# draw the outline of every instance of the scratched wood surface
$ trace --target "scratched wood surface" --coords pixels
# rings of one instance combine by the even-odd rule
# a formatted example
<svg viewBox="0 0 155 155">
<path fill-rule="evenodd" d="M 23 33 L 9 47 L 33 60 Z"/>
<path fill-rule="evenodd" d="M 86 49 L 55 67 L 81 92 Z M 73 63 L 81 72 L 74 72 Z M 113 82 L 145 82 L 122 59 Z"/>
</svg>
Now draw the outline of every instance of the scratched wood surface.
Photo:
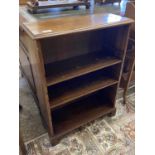
<svg viewBox="0 0 155 155">
<path fill-rule="evenodd" d="M 23 27 L 24 30 L 34 39 L 38 39 L 42 38 L 49 37 L 66 34 L 79 32 L 91 30 L 100 29 L 122 25 L 129 24 L 133 22 L 133 20 L 128 18 L 119 16 L 112 14 L 95 14 L 93 15 L 89 15 L 72 17 L 60 18 L 50 20 L 52 19 L 50 19 L 45 21 L 31 22 L 24 22 Z"/>
</svg>

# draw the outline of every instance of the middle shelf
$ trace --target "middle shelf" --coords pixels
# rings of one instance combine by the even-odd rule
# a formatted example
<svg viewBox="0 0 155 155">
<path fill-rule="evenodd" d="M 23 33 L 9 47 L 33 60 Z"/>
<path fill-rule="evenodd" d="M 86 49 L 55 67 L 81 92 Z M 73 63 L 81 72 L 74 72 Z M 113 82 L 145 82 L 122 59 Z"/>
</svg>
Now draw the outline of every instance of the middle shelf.
<svg viewBox="0 0 155 155">
<path fill-rule="evenodd" d="M 57 84 L 53 86 L 48 87 L 49 100 L 51 109 L 55 109 L 73 101 L 82 97 L 90 94 L 102 89 L 113 85 L 118 83 L 117 75 L 116 71 L 115 71 L 119 64 L 118 65 L 112 66 L 105 69 L 101 70 L 91 73 L 87 74 L 87 75 L 72 79 L 72 80 L 67 81 Z"/>
<path fill-rule="evenodd" d="M 92 53 L 79 56 L 65 60 L 51 63 L 45 65 L 46 74 L 47 86 L 50 86 L 64 81 L 72 79 L 76 77 L 80 76 L 96 71 L 113 65 L 121 63 L 121 60 L 113 56 L 105 56 L 103 53 L 103 51 L 100 51 L 96 52 L 92 52 Z"/>
</svg>

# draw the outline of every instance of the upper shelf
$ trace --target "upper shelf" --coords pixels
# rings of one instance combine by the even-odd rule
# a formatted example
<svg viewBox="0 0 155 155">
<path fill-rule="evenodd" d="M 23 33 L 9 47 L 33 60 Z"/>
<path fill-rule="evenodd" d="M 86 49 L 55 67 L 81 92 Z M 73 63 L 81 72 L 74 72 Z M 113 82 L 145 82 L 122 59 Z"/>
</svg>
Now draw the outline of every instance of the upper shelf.
<svg viewBox="0 0 155 155">
<path fill-rule="evenodd" d="M 98 29 L 101 29 L 116 26 L 122 25 L 129 24 L 133 22 L 133 20 L 125 17 L 118 16 L 118 15 L 111 14 L 107 13 L 109 14 L 98 14 L 74 16 L 59 18 L 41 21 L 35 22 L 29 22 L 23 23 L 23 27 L 28 34 L 34 39 L 38 39 L 50 37 L 67 34 L 80 32 Z"/>
<path fill-rule="evenodd" d="M 55 63 L 47 64 L 45 68 L 46 68 L 46 72 L 47 76 L 46 81 L 47 79 L 47 86 L 49 86 L 68 80 L 73 79 L 73 78 L 81 76 L 101 69 L 121 63 L 121 60 L 114 57 L 104 57 L 102 53 L 103 52 L 93 52 L 93 53 L 80 56 L 70 59 L 65 60 L 61 62 Z"/>
</svg>

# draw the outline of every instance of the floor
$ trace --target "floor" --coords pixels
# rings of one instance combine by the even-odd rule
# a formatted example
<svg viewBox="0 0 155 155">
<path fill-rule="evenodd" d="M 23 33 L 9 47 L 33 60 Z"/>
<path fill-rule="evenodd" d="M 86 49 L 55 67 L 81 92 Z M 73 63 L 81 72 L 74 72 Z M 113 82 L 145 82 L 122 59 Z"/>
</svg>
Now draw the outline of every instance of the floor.
<svg viewBox="0 0 155 155">
<path fill-rule="evenodd" d="M 42 122 L 38 108 L 35 103 L 34 99 L 25 79 L 20 77 L 20 103 L 23 107 L 23 109 L 20 113 L 20 129 L 22 130 L 23 138 L 25 142 L 29 155 L 134 155 L 134 97 L 134 86 L 129 90 L 128 103 L 126 107 L 121 104 L 122 100 L 120 97 L 122 96 L 122 90 L 119 91 L 118 96 L 118 100 L 116 105 L 117 109 L 117 113 L 116 116 L 111 118 L 107 117 L 103 117 L 80 128 L 74 131 L 62 139 L 61 143 L 53 147 L 50 145 L 47 132 L 45 128 L 43 127 Z M 120 6 L 117 3 L 113 5 L 109 4 L 105 5 L 94 5 L 92 0 L 91 3 L 93 4 L 90 10 L 85 10 L 83 7 L 78 10 L 64 9 L 54 9 L 52 13 L 48 12 L 48 13 L 43 12 L 37 15 L 33 15 L 33 19 L 34 21 L 38 18 L 43 20 L 49 18 L 54 18 L 78 14 L 83 15 L 89 13 L 108 13 L 106 12 L 122 15 L 124 14 L 124 12 L 127 0 L 123 0 Z"/>
</svg>

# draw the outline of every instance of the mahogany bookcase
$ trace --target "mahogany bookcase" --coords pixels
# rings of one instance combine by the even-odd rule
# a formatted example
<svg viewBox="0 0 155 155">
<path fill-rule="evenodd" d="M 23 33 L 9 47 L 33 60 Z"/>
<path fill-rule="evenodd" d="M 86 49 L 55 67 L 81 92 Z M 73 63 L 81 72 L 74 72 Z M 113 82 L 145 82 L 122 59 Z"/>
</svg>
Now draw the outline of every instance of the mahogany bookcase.
<svg viewBox="0 0 155 155">
<path fill-rule="evenodd" d="M 62 136 L 76 128 L 80 127 L 82 125 L 106 114 L 110 115 L 114 115 L 116 110 L 115 105 L 117 91 L 122 71 L 122 68 L 126 51 L 130 26 L 133 21 L 128 18 L 119 16 L 112 14 L 98 14 L 78 16 L 71 16 L 63 18 L 58 18 L 32 22 L 30 19 L 20 13 L 20 63 L 22 72 L 28 81 L 38 102 L 39 107 L 43 121 L 47 128 L 52 145 L 55 144 Z"/>
</svg>

